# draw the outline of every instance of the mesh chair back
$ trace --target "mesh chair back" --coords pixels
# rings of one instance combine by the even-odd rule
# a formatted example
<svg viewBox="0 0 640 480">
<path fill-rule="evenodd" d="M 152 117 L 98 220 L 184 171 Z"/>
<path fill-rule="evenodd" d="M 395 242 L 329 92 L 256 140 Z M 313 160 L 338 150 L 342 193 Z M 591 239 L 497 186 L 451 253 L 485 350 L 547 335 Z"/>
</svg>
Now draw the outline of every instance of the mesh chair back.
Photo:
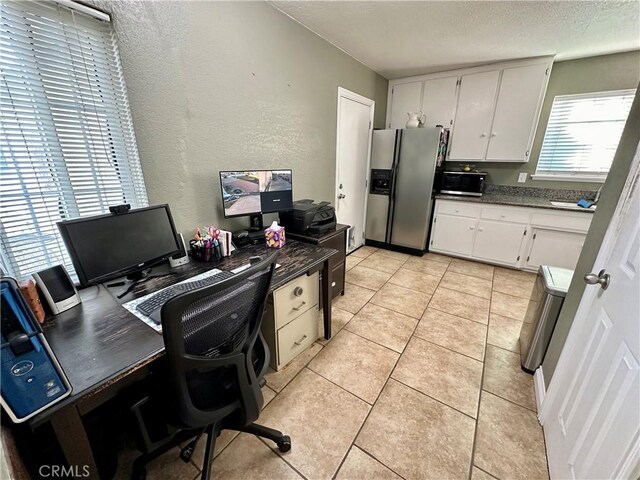
<svg viewBox="0 0 640 480">
<path fill-rule="evenodd" d="M 223 418 L 234 414 L 236 422 L 249 423 L 257 418 L 262 402 L 259 380 L 260 373 L 269 362 L 269 352 L 260 333 L 260 327 L 275 266 L 275 254 L 231 278 L 201 289 L 179 295 L 166 303 L 161 312 L 163 335 L 166 350 L 171 389 L 179 420 L 185 426 L 199 428 L 219 421 Z"/>
</svg>

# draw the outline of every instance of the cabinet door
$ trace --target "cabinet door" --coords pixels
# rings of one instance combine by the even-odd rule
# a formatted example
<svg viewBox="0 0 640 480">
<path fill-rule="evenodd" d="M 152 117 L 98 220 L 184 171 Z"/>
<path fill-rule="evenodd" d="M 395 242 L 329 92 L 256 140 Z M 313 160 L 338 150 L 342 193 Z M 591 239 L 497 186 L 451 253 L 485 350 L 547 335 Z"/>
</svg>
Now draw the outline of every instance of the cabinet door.
<svg viewBox="0 0 640 480">
<path fill-rule="evenodd" d="M 574 233 L 543 229 L 534 229 L 531 244 L 526 261 L 527 268 L 536 269 L 541 265 L 562 267 L 570 269 L 574 269 L 577 263 L 586 235 L 578 233 Z"/>
<path fill-rule="evenodd" d="M 420 109 L 423 82 L 413 82 L 411 83 L 398 84 L 392 87 L 391 112 L 388 127 L 395 129 L 405 128 L 408 118 L 408 113 L 413 112 L 418 112 Z"/>
<path fill-rule="evenodd" d="M 457 98 L 457 90 L 458 76 L 449 77 L 425 81 L 424 86 L 423 98 L 421 110 L 426 117 L 425 127 L 433 127 L 440 125 L 449 128 L 453 125 L 453 121 Z"/>
<path fill-rule="evenodd" d="M 500 71 L 486 72 L 462 76 L 454 125 L 452 134 L 450 160 L 483 160 L 485 156 L 493 115 Z"/>
<path fill-rule="evenodd" d="M 480 220 L 477 227 L 477 232 L 473 248 L 472 255 L 475 258 L 514 266 L 516 265 L 524 236 L 525 226 L 521 224 L 487 220 Z"/>
<path fill-rule="evenodd" d="M 434 219 L 434 229 L 432 234 L 431 249 L 440 251 L 467 255 L 471 255 L 475 234 L 477 219 L 443 214 L 438 214 Z"/>
<path fill-rule="evenodd" d="M 487 161 L 512 161 L 523 162 L 528 161 L 532 142 L 537 124 L 544 91 L 547 83 L 547 74 L 548 64 L 534 65 L 504 69 L 502 75 L 486 158 Z"/>
</svg>

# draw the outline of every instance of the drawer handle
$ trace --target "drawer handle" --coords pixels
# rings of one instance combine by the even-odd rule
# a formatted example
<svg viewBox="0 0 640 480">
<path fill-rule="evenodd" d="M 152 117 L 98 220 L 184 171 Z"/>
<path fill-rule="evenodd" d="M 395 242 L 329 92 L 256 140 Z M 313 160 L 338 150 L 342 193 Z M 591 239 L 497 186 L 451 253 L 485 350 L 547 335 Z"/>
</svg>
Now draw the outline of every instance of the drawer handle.
<svg viewBox="0 0 640 480">
<path fill-rule="evenodd" d="M 298 346 L 303 345 L 301 344 L 305 342 L 304 341 L 309 337 L 305 334 L 299 341 L 294 341 L 294 344 Z"/>
<path fill-rule="evenodd" d="M 297 311 L 301 309 L 305 304 L 306 306 L 306 301 L 302 301 L 301 304 L 296 307 L 293 307 L 293 310 Z"/>
<path fill-rule="evenodd" d="M 480 226 L 478 230 L 481 232 L 482 232 L 485 230 L 481 227 Z"/>
<path fill-rule="evenodd" d="M 474 230 L 474 227 L 472 226 L 469 227 L 470 230 Z"/>
<path fill-rule="evenodd" d="M 303 288 L 298 286 L 298 287 L 295 288 L 293 292 L 294 296 L 298 297 L 302 295 L 304 291 Z"/>
<path fill-rule="evenodd" d="M 336 283 L 334 280 L 331 285 L 333 287 L 337 286 L 336 285 Z"/>
</svg>

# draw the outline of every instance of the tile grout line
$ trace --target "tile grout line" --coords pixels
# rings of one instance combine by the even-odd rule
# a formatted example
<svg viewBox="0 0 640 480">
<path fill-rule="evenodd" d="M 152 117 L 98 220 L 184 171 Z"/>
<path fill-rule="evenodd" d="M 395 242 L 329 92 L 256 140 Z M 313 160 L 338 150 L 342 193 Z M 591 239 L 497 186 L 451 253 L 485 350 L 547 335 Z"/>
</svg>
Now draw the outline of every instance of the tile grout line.
<svg viewBox="0 0 640 480">
<path fill-rule="evenodd" d="M 489 316 L 485 340 L 484 356 L 482 369 L 482 373 L 478 401 L 478 405 L 475 425 L 470 465 L 468 478 L 471 480 L 475 461 L 476 448 L 477 446 L 478 430 L 482 400 L 482 395 L 484 384 L 487 354 L 487 347 L 489 331 L 489 326 L 493 294 L 493 283 L 495 276 L 495 267 L 494 269 L 492 279 L 492 297 L 489 301 Z"/>
<path fill-rule="evenodd" d="M 348 451 L 352 449 L 354 445 L 356 446 L 366 453 L 378 462 L 386 467 L 401 478 L 404 478 L 388 465 L 387 465 L 369 452 L 363 447 L 355 445 L 355 443 L 365 425 L 382 394 L 389 382 L 398 363 L 402 357 L 411 338 L 413 337 L 419 323 L 418 321 L 402 351 L 398 357 L 385 382 L 373 403 L 368 413 L 353 439 L 349 448 Z M 347 455 L 344 456 L 332 478 L 334 480 L 342 467 L 347 456 Z"/>
<path fill-rule="evenodd" d="M 481 360 L 464 353 L 462 353 L 445 346 L 443 346 L 433 341 L 426 339 L 423 338 L 416 334 L 414 334 L 413 337 L 435 346 L 446 350 L 452 353 L 454 353 L 465 357 L 469 359 L 474 360 L 480 363 L 484 363 L 484 359 Z"/>
</svg>

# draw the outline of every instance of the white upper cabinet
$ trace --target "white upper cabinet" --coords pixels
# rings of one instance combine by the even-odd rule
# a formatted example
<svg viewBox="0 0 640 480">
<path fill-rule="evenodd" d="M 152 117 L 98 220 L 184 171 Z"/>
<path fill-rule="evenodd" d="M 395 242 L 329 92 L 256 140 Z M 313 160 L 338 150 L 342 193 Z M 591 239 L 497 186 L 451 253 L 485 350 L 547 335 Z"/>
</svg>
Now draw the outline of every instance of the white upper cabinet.
<svg viewBox="0 0 640 480">
<path fill-rule="evenodd" d="M 549 67 L 546 63 L 503 69 L 486 158 L 486 161 L 509 162 L 527 162 L 539 117 L 540 109 L 544 95 Z"/>
<path fill-rule="evenodd" d="M 390 80 L 387 114 L 387 128 L 405 128 L 408 112 L 422 111 L 426 118 L 426 126 L 442 125 L 451 129 L 449 160 L 463 162 L 527 162 L 529 158 L 554 57 L 540 57 L 531 59 L 506 62 L 395 80 Z"/>
<path fill-rule="evenodd" d="M 392 128 L 396 129 L 405 128 L 408 118 L 408 113 L 420 111 L 420 107 L 422 94 L 423 82 L 413 82 L 409 83 L 403 83 L 395 85 L 392 89 L 391 96 L 391 102 L 389 108 L 390 112 L 390 116 L 387 124 L 388 128 Z"/>
<path fill-rule="evenodd" d="M 433 127 L 440 125 L 450 129 L 453 124 L 457 99 L 458 76 L 453 76 L 424 81 L 424 86 L 421 112 L 426 116 L 425 127 Z"/>
<path fill-rule="evenodd" d="M 462 76 L 457 106 L 456 118 L 451 141 L 450 160 L 465 160 L 480 161 L 484 159 L 488 144 L 500 74 L 499 70 Z"/>
</svg>

